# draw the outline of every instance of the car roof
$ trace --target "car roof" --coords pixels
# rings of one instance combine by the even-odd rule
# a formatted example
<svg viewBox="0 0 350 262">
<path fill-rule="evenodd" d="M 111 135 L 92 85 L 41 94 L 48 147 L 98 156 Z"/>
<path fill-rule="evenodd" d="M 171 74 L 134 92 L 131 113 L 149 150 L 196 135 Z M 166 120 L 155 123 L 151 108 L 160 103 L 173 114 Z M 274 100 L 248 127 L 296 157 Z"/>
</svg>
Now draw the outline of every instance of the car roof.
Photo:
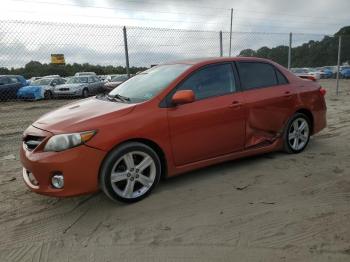
<svg viewBox="0 0 350 262">
<path fill-rule="evenodd" d="M 0 75 L 0 77 L 21 77 L 23 76 L 17 75 Z"/>
<path fill-rule="evenodd" d="M 253 61 L 268 62 L 272 62 L 266 59 L 254 57 L 208 57 L 206 58 L 197 58 L 185 60 L 181 60 L 165 63 L 162 65 L 167 64 L 185 64 L 192 65 L 207 64 L 223 62 L 243 61 Z"/>
</svg>

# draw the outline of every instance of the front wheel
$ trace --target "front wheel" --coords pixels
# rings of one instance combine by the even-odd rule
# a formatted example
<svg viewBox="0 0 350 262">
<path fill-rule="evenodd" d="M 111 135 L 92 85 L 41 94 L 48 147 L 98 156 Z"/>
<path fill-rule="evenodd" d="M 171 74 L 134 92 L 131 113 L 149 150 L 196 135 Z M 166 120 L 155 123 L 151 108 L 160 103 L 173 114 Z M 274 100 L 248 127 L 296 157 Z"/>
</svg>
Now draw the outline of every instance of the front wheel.
<svg viewBox="0 0 350 262">
<path fill-rule="evenodd" d="M 136 142 L 132 142 L 121 145 L 110 153 L 105 160 L 102 166 L 100 174 L 100 184 L 101 188 L 106 195 L 113 200 L 117 200 L 130 203 L 138 201 L 148 196 L 159 181 L 161 172 L 161 163 L 159 157 L 153 149 L 144 144 Z"/>
<path fill-rule="evenodd" d="M 289 120 L 286 129 L 284 133 L 284 149 L 287 153 L 294 154 L 302 152 L 305 149 L 309 142 L 311 133 L 311 127 L 309 118 L 305 114 L 297 113 Z"/>
<path fill-rule="evenodd" d="M 53 97 L 53 95 L 51 91 L 47 90 L 44 92 L 44 99 L 52 99 Z"/>
</svg>

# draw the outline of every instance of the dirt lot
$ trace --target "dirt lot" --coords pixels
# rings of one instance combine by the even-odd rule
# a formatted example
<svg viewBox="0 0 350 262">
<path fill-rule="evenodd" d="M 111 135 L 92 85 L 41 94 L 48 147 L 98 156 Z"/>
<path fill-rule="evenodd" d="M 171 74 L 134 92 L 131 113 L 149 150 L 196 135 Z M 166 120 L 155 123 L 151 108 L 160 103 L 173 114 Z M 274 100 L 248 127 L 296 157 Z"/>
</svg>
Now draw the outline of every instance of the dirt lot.
<svg viewBox="0 0 350 262">
<path fill-rule="evenodd" d="M 328 128 L 313 138 L 307 150 L 300 155 L 289 155 L 282 153 L 274 153 L 227 163 L 204 169 L 162 182 L 150 197 L 141 202 L 132 205 L 114 204 L 101 194 L 65 199 L 50 198 L 34 194 L 28 191 L 21 179 L 21 169 L 17 154 L 21 131 L 41 114 L 68 102 L 64 100 L 45 102 L 1 103 L 0 108 L 1 123 L 0 138 L 1 146 L 0 157 L 0 261 L 202 261 L 350 261 L 350 89 L 350 82 L 342 81 L 340 97 L 335 96 L 334 80 L 320 82 L 328 89 Z"/>
</svg>

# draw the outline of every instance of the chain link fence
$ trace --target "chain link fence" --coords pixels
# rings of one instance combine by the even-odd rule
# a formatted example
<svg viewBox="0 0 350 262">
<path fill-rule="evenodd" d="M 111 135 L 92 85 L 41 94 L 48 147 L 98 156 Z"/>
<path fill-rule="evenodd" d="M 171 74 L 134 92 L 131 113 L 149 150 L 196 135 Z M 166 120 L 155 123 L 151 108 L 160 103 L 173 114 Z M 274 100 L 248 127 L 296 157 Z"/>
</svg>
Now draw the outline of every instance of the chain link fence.
<svg viewBox="0 0 350 262">
<path fill-rule="evenodd" d="M 0 21 L 0 114 L 1 120 L 0 141 L 1 145 L 0 157 L 6 157 L 17 152 L 23 130 L 44 113 L 70 102 L 70 100 L 106 91 L 106 87 L 111 79 L 128 74 L 132 75 L 152 66 L 169 61 L 203 57 L 229 56 L 230 33 L 226 32 L 126 27 L 118 26 L 18 21 Z M 350 58 L 350 37 L 343 36 L 339 51 L 339 36 L 313 35 L 305 34 L 238 32 L 232 32 L 232 56 L 256 56 L 270 59 L 287 67 L 290 63 L 291 68 L 315 68 L 319 71 L 327 69 L 328 75 L 322 74 L 324 78 L 333 78 L 337 76 L 337 64 L 341 65 L 339 78 L 350 78 L 350 70 L 347 72 L 347 63 Z M 88 94 L 81 90 L 71 93 L 68 84 L 81 81 L 88 89 Z M 92 72 L 97 75 L 84 75 L 75 81 L 73 76 L 81 72 Z"/>
</svg>

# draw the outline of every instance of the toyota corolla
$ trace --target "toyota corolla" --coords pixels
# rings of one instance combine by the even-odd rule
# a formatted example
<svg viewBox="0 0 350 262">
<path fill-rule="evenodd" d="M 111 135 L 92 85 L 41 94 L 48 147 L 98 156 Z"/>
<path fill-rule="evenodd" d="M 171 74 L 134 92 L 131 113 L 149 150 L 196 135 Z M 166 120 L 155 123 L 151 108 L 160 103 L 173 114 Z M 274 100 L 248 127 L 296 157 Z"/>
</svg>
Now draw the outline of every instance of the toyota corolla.
<svg viewBox="0 0 350 262">
<path fill-rule="evenodd" d="M 53 196 L 71 196 L 95 192 L 101 189 L 109 198 L 126 202 L 135 202 L 149 195 L 162 177 L 171 177 L 192 170 L 218 163 L 252 155 L 282 150 L 288 153 L 300 153 L 307 147 L 310 137 L 326 127 L 326 117 L 325 90 L 316 82 L 301 79 L 280 65 L 265 59 L 240 57 L 238 58 L 214 58 L 168 63 L 154 67 L 135 76 L 107 94 L 85 99 L 65 106 L 43 116 L 31 125 L 23 134 L 23 143 L 20 150 L 24 181 L 31 190 L 41 194 Z"/>
</svg>

